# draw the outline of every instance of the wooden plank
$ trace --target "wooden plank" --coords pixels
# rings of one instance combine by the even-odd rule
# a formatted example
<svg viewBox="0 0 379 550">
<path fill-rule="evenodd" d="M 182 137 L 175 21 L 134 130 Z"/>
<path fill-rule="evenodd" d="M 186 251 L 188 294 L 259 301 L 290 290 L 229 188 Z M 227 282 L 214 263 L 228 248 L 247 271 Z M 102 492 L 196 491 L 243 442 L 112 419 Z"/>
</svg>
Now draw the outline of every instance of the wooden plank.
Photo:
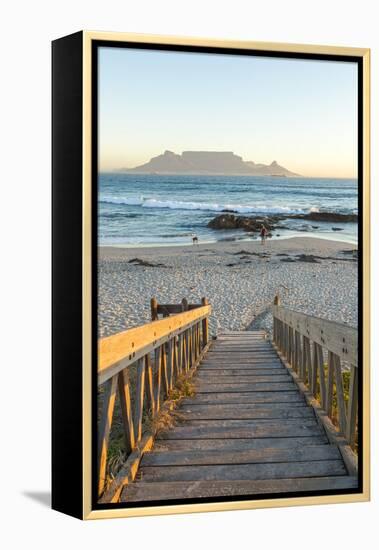
<svg viewBox="0 0 379 550">
<path fill-rule="evenodd" d="M 321 405 L 324 410 L 326 406 L 326 391 L 325 372 L 324 367 L 323 352 L 322 347 L 318 344 L 314 344 L 317 351 L 317 366 L 319 377 Z"/>
<path fill-rule="evenodd" d="M 250 349 L 257 348 L 270 348 L 270 342 L 266 340 L 262 339 L 250 339 L 234 338 L 233 340 L 229 339 L 230 340 L 222 340 L 218 339 L 214 341 L 212 349 L 215 349 L 225 347 L 234 348 L 239 347 L 245 347 Z"/>
<path fill-rule="evenodd" d="M 164 395 L 166 397 L 168 396 L 169 388 L 169 378 L 168 374 L 167 357 L 166 344 L 161 345 L 161 368 L 163 385 Z"/>
<path fill-rule="evenodd" d="M 319 344 L 339 356 L 344 361 L 348 361 L 357 367 L 358 351 L 358 331 L 354 328 L 347 325 L 308 315 L 285 308 L 281 306 L 272 306 L 273 316 L 287 324 L 289 327 L 294 328 L 314 342 Z"/>
<path fill-rule="evenodd" d="M 203 347 L 208 344 L 209 338 L 209 325 L 208 318 L 204 318 L 202 322 L 202 347 Z M 204 306 L 208 305 L 208 301 L 204 296 L 201 301 L 202 306 Z"/>
<path fill-rule="evenodd" d="M 115 403 L 117 388 L 117 376 L 113 376 L 108 382 L 103 399 L 103 408 L 98 429 L 98 491 L 99 495 L 103 492 L 106 480 L 106 469 L 108 448 L 109 438 L 112 422 Z"/>
<path fill-rule="evenodd" d="M 299 449 L 287 449 L 273 448 L 255 449 L 236 451 L 190 451 L 174 451 L 163 453 L 156 453 L 152 452 L 145 454 L 142 460 L 141 466 L 162 466 L 205 465 L 245 464 L 264 463 L 287 462 L 315 461 L 324 460 L 340 460 L 341 456 L 337 446 L 327 445 L 320 445 L 318 446 L 306 447 Z"/>
<path fill-rule="evenodd" d="M 118 374 L 118 384 L 120 404 L 125 443 L 125 450 L 128 455 L 134 448 L 135 444 L 134 427 L 133 423 L 130 390 L 129 374 L 126 369 Z"/>
<path fill-rule="evenodd" d="M 232 376 L 236 377 L 241 376 L 259 375 L 268 376 L 274 375 L 273 376 L 283 373 L 287 373 L 286 369 L 282 366 L 278 366 L 277 368 L 258 369 L 242 368 L 227 368 L 229 369 L 221 368 L 207 368 L 202 365 L 198 372 L 198 376 L 213 376 L 217 377 L 222 376 Z"/>
<path fill-rule="evenodd" d="M 161 402 L 161 391 L 162 369 L 162 351 L 160 347 L 154 351 L 154 357 L 156 373 L 155 383 L 154 390 L 154 396 L 155 404 L 154 415 L 160 410 Z"/>
<path fill-rule="evenodd" d="M 150 408 L 153 417 L 155 413 L 155 405 L 154 384 L 153 369 L 151 364 L 150 355 L 148 354 L 145 358 L 145 365 L 146 387 L 146 394 L 148 407 Z"/>
<path fill-rule="evenodd" d="M 312 359 L 311 354 L 310 339 L 304 335 L 303 340 L 303 345 L 304 349 L 303 353 L 305 357 L 304 366 L 304 371 L 302 377 L 303 381 L 308 383 L 309 386 L 311 384 L 312 376 Z"/>
<path fill-rule="evenodd" d="M 154 321 L 158 319 L 158 303 L 155 297 L 153 297 L 150 302 L 151 308 L 151 317 L 152 321 Z"/>
<path fill-rule="evenodd" d="M 336 490 L 353 489 L 358 487 L 358 481 L 356 477 L 350 476 L 329 476 L 325 477 L 301 478 L 267 480 L 221 481 L 171 482 L 162 482 L 148 483 L 138 482 L 127 486 L 122 493 L 121 502 L 139 502 L 186 499 L 256 495 L 267 494 L 314 492 L 322 493 Z"/>
<path fill-rule="evenodd" d="M 183 307 L 182 304 L 158 304 L 157 309 L 158 314 L 166 315 L 175 314 L 181 313 L 183 311 Z"/>
<path fill-rule="evenodd" d="M 312 347 L 313 352 L 312 363 L 311 378 L 309 382 L 310 389 L 313 395 L 315 395 L 317 390 L 317 379 L 318 363 L 317 352 L 318 354 L 317 345 L 314 341 Z"/>
<path fill-rule="evenodd" d="M 233 345 L 238 343 L 243 342 L 250 345 L 269 345 L 271 341 L 259 335 L 257 336 L 248 336 L 242 335 L 240 336 L 236 336 L 228 338 L 218 336 L 214 343 L 215 346 L 220 345 Z"/>
<path fill-rule="evenodd" d="M 142 421 L 143 411 L 144 397 L 145 375 L 145 363 L 143 358 L 139 359 L 137 369 L 137 378 L 135 391 L 136 399 L 135 403 L 134 422 L 134 432 L 136 441 L 140 441 L 142 434 Z"/>
<path fill-rule="evenodd" d="M 149 352 L 158 347 L 197 322 L 210 315 L 212 306 L 208 305 L 196 309 L 178 314 L 137 327 L 116 334 L 99 340 L 98 345 L 98 374 L 99 384 L 104 383 L 105 381 Z"/>
<path fill-rule="evenodd" d="M 338 417 L 338 421 L 340 428 L 341 433 L 346 436 L 346 428 L 347 424 L 346 413 L 346 407 L 344 397 L 343 383 L 342 378 L 340 357 L 334 355 L 334 368 L 336 389 L 337 399 Z"/>
<path fill-rule="evenodd" d="M 260 343 L 254 342 L 244 342 L 240 340 L 232 343 L 222 342 L 222 343 L 217 340 L 215 340 L 211 348 L 212 352 L 219 351 L 223 349 L 229 349 L 234 351 L 243 350 L 247 352 L 251 352 L 256 350 L 268 351 L 272 350 L 271 342 L 267 341 L 261 341 Z"/>
<path fill-rule="evenodd" d="M 253 351 L 245 352 L 239 349 L 233 350 L 221 349 L 208 354 L 208 359 L 211 360 L 221 359 L 234 360 L 244 360 L 248 362 L 252 361 L 261 360 L 277 359 L 276 354 L 271 351 Z"/>
<path fill-rule="evenodd" d="M 350 374 L 349 397 L 348 407 L 347 430 L 346 437 L 351 446 L 354 446 L 355 442 L 356 426 L 357 419 L 358 401 L 358 379 L 357 372 L 355 368 L 350 368 Z"/>
<path fill-rule="evenodd" d="M 260 391 L 254 392 L 247 392 L 243 391 L 241 392 L 229 392 L 203 393 L 198 393 L 195 398 L 187 398 L 183 400 L 183 404 L 202 403 L 252 403 L 250 404 L 259 403 L 269 403 L 274 402 L 281 403 L 304 402 L 304 397 L 301 396 L 298 391 L 284 392 L 286 391 L 276 392 L 268 391 L 264 392 Z"/>
<path fill-rule="evenodd" d="M 221 360 L 210 360 L 206 357 L 201 369 L 201 370 L 208 369 L 229 369 L 227 368 L 236 369 L 268 369 L 279 368 L 284 369 L 283 365 L 278 359 L 267 361 L 235 361 L 235 360 L 226 358 Z"/>
<path fill-rule="evenodd" d="M 168 391 L 172 389 L 173 388 L 174 376 L 174 342 L 172 338 L 166 345 L 166 350 L 167 360 L 166 358 L 167 364 L 167 378 L 166 391 L 166 395 L 168 395 Z"/>
<path fill-rule="evenodd" d="M 247 363 L 252 364 L 259 363 L 276 362 L 278 358 L 276 354 L 272 353 L 262 354 L 242 354 L 238 352 L 225 352 L 219 353 L 207 354 L 207 362 L 218 362 L 241 363 Z"/>
<path fill-rule="evenodd" d="M 236 383 L 241 384 L 246 383 L 251 384 L 269 382 L 267 383 L 287 382 L 292 380 L 288 373 L 282 373 L 284 374 L 266 376 L 260 375 L 237 376 L 219 375 L 207 375 L 203 373 L 199 373 L 196 379 L 199 383 L 225 384 L 232 383 Z"/>
<path fill-rule="evenodd" d="M 326 407 L 326 413 L 330 419 L 332 415 L 333 395 L 334 372 L 334 358 L 335 356 L 333 352 L 329 351 L 328 354 L 328 377 L 327 384 Z"/>
<path fill-rule="evenodd" d="M 280 382 L 276 383 L 255 383 L 251 384 L 247 383 L 238 384 L 240 383 L 218 384 L 207 384 L 203 382 L 199 382 L 196 384 L 196 388 L 199 393 L 239 392 L 255 392 L 268 391 L 272 392 L 277 391 L 277 392 L 286 391 L 297 391 L 297 389 L 293 382 L 283 383 Z"/>
<path fill-rule="evenodd" d="M 263 342 L 266 341 L 265 334 L 267 334 L 263 332 L 249 331 L 242 331 L 235 334 L 230 334 L 220 333 L 218 334 L 216 342 L 231 341 L 241 340 L 241 339 L 249 341 L 259 341 Z"/>
<path fill-rule="evenodd" d="M 180 335 L 174 339 L 174 357 L 175 379 L 175 384 L 177 379 L 182 373 L 181 358 L 181 339 L 182 335 Z"/>
<path fill-rule="evenodd" d="M 224 352 L 231 354 L 252 355 L 256 354 L 260 354 L 264 355 L 273 351 L 271 345 L 258 346 L 253 344 L 245 344 L 241 343 L 232 345 L 228 344 L 223 344 L 213 345 L 211 348 L 211 353 L 215 355 Z"/>
<path fill-rule="evenodd" d="M 234 419 L 267 419 L 306 418 L 310 418 L 314 417 L 313 412 L 309 407 L 288 407 L 284 409 L 276 407 L 267 407 L 264 409 L 248 409 L 244 408 L 224 409 L 222 406 L 215 409 L 208 407 L 208 410 L 193 411 L 187 412 L 186 409 L 180 408 L 179 412 L 180 418 L 187 421 L 198 420 Z"/>
<path fill-rule="evenodd" d="M 186 372 L 187 372 L 188 368 L 188 352 L 187 339 L 187 335 L 185 331 L 182 335 L 182 346 L 183 366 L 183 371 Z"/>
<path fill-rule="evenodd" d="M 274 426 L 279 426 L 289 428 L 292 426 L 313 426 L 318 424 L 314 415 L 309 416 L 311 417 L 302 417 L 273 419 L 269 418 L 245 419 L 216 419 L 194 420 L 186 419 L 181 423 L 176 425 L 173 429 L 182 428 L 199 428 L 203 427 L 209 429 L 233 428 L 240 429 L 262 427 L 269 426 L 270 430 Z"/>
<path fill-rule="evenodd" d="M 213 344 L 211 349 L 214 353 L 223 349 L 233 350 L 234 351 L 243 350 L 247 352 L 253 352 L 256 350 L 270 351 L 271 347 L 270 343 L 265 341 L 258 342 L 250 341 L 245 341 L 241 340 L 230 342 L 219 342 L 217 339 Z"/>
<path fill-rule="evenodd" d="M 250 331 L 248 330 L 244 331 L 238 330 L 240 331 L 234 330 L 222 330 L 219 335 L 219 338 L 233 337 L 236 336 L 238 337 L 242 335 L 248 337 L 252 336 L 250 337 L 264 336 L 267 332 L 263 330 L 258 330 Z"/>
<path fill-rule="evenodd" d="M 217 359 L 221 359 L 225 357 L 230 360 L 231 359 L 242 359 L 250 361 L 253 360 L 266 360 L 271 357 L 275 359 L 277 357 L 275 353 L 271 350 L 263 351 L 256 351 L 243 352 L 239 350 L 227 350 L 219 349 L 218 351 L 213 350 L 213 351 L 208 353 L 208 358 L 213 360 Z"/>
<path fill-rule="evenodd" d="M 183 343 L 182 345 L 183 339 L 183 334 L 181 334 L 177 337 L 176 352 L 176 375 L 179 376 L 182 374 L 183 370 Z"/>
<path fill-rule="evenodd" d="M 232 480 L 250 480 L 267 479 L 290 478 L 324 476 L 331 476 L 346 475 L 346 470 L 342 460 L 325 460 L 323 461 L 291 462 L 230 465 L 220 465 L 210 466 L 206 465 L 165 467 L 143 467 L 143 478 L 144 482 L 175 481 L 191 481 Z"/>
<path fill-rule="evenodd" d="M 312 425 L 305 425 L 305 421 L 298 423 L 294 421 L 277 421 L 274 423 L 264 423 L 261 421 L 255 425 L 223 427 L 216 427 L 198 426 L 194 427 L 178 426 L 171 430 L 158 434 L 158 439 L 220 439 L 259 438 L 288 437 L 302 437 L 322 435 L 322 430 L 315 421 Z"/>
<path fill-rule="evenodd" d="M 209 450 L 236 451 L 252 449 L 275 448 L 292 448 L 299 449 L 305 446 L 321 445 L 322 444 L 327 445 L 329 442 L 325 434 L 302 437 L 294 437 L 256 438 L 226 439 L 174 439 L 156 440 L 154 448 L 154 452 L 165 452 L 175 450 L 184 450 L 188 451 L 203 450 Z"/>
<path fill-rule="evenodd" d="M 248 413 L 250 410 L 253 414 L 256 411 L 272 411 L 279 410 L 284 412 L 296 409 L 306 409 L 311 410 L 305 402 L 305 400 L 298 401 L 287 403 L 256 403 L 252 404 L 250 403 L 244 404 L 239 402 L 235 403 L 219 404 L 215 403 L 211 404 L 203 404 L 195 402 L 191 405 L 183 401 L 179 409 L 180 414 L 185 413 L 210 412 L 218 413 L 223 411 L 228 412 L 237 412 L 239 411 Z"/>
</svg>

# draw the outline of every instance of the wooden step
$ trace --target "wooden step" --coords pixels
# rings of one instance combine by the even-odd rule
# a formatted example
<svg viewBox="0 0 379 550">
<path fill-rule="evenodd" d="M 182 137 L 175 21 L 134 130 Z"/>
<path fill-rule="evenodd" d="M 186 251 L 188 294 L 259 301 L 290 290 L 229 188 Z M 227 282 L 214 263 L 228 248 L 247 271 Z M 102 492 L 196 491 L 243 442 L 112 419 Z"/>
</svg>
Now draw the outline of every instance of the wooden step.
<svg viewBox="0 0 379 550">
<path fill-rule="evenodd" d="M 149 481 L 153 482 L 166 481 L 180 481 L 249 480 L 308 477 L 323 476 L 331 476 L 346 475 L 346 470 L 343 462 L 340 458 L 335 460 L 308 461 L 306 462 L 292 462 L 226 465 L 213 465 L 179 466 L 171 467 L 165 466 L 155 467 L 146 466 L 142 468 L 141 475 L 141 479 L 145 482 Z"/>
<path fill-rule="evenodd" d="M 220 384 L 237 383 L 242 384 L 246 383 L 251 384 L 267 382 L 267 383 L 288 382 L 293 381 L 289 373 L 283 372 L 283 373 L 272 375 L 259 375 L 255 374 L 243 375 L 236 376 L 224 374 L 211 374 L 203 373 L 199 374 L 196 378 L 196 382 L 200 384 Z"/>
<path fill-rule="evenodd" d="M 210 430 L 229 429 L 245 430 L 246 429 L 257 429 L 264 430 L 265 426 L 269 425 L 270 427 L 274 425 L 288 428 L 295 427 L 296 430 L 300 427 L 314 426 L 318 425 L 314 415 L 308 417 L 299 417 L 279 418 L 233 419 L 207 419 L 203 420 L 199 419 L 190 420 L 184 419 L 179 420 L 180 423 L 176 425 L 174 429 L 185 428 L 191 428 L 198 429 L 205 428 Z"/>
<path fill-rule="evenodd" d="M 220 384 L 212 383 L 207 383 L 203 381 L 195 381 L 195 388 L 198 393 L 215 393 L 226 392 L 231 393 L 235 392 L 239 393 L 244 392 L 286 392 L 291 391 L 298 392 L 297 387 L 292 381 L 286 382 L 264 383 L 266 382 L 258 383 L 218 383 Z"/>
<path fill-rule="evenodd" d="M 238 392 L 223 392 L 219 391 L 214 393 L 198 393 L 195 397 L 183 399 L 182 404 L 191 404 L 196 403 L 200 404 L 209 403 L 217 403 L 221 404 L 234 403 L 248 404 L 265 403 L 280 403 L 305 402 L 304 398 L 298 391 L 294 391 L 294 388 L 290 387 L 292 391 L 262 391 L 248 392 L 244 391 Z"/>
<path fill-rule="evenodd" d="M 154 452 L 165 452 L 173 450 L 185 450 L 189 451 L 196 450 L 235 450 L 233 451 L 252 449 L 275 448 L 294 448 L 299 449 L 309 445 L 327 445 L 329 442 L 326 436 L 321 431 L 321 435 L 301 437 L 289 437 L 259 438 L 223 439 L 174 439 L 156 440 L 154 447 Z"/>
<path fill-rule="evenodd" d="M 199 368 L 199 372 L 208 369 L 241 369 L 239 368 L 248 369 L 271 369 L 276 368 L 285 369 L 284 365 L 278 360 L 274 361 L 264 361 L 260 362 L 246 361 L 237 362 L 235 361 L 231 361 L 226 359 L 226 360 L 209 361 L 209 360 L 203 362 Z"/>
<path fill-rule="evenodd" d="M 153 451 L 145 454 L 141 463 L 141 467 L 150 466 L 178 466 L 190 465 L 243 464 L 264 463 L 287 462 L 297 462 L 327 460 L 340 460 L 341 456 L 337 446 L 329 445 L 317 445 L 319 446 L 305 447 L 298 449 L 289 449 L 273 448 L 255 449 L 235 451 L 206 450 L 200 451 L 174 451 L 163 453 L 154 453 Z"/>
<path fill-rule="evenodd" d="M 206 360 L 212 358 L 221 357 L 222 355 L 226 355 L 230 358 L 236 358 L 236 359 L 241 357 L 254 359 L 255 358 L 267 359 L 267 357 L 273 357 L 279 359 L 272 348 L 264 350 L 250 349 L 242 351 L 240 347 L 236 347 L 236 349 L 230 350 L 232 349 L 227 350 L 221 347 L 220 348 L 209 351 L 206 356 Z"/>
<path fill-rule="evenodd" d="M 224 404 L 210 403 L 199 403 L 195 402 L 191 404 L 183 402 L 179 410 L 177 409 L 178 414 L 186 413 L 207 412 L 237 412 L 239 411 L 248 413 L 249 411 L 252 413 L 262 411 L 272 411 L 279 410 L 285 414 L 288 411 L 295 409 L 306 409 L 312 411 L 312 409 L 306 404 L 305 399 L 301 401 L 288 403 L 249 403 L 245 404 L 241 403 L 228 403 Z"/>
<path fill-rule="evenodd" d="M 158 434 L 157 439 L 229 439 L 252 438 L 292 437 L 323 435 L 322 430 L 315 421 L 304 420 L 297 422 L 294 420 L 279 420 L 268 423 L 261 421 L 253 425 L 253 421 L 245 426 L 214 427 L 208 426 L 176 426 L 172 429 Z"/>
<path fill-rule="evenodd" d="M 263 409 L 255 409 L 241 408 L 225 409 L 224 406 L 217 406 L 216 408 L 212 407 L 208 407 L 207 409 L 197 410 L 181 408 L 178 414 L 180 419 L 188 421 L 197 420 L 239 419 L 275 419 L 302 418 L 314 418 L 314 413 L 310 408 L 305 406 L 299 407 L 294 407 L 280 408 L 266 407 Z"/>
<path fill-rule="evenodd" d="M 348 490 L 358 487 L 357 478 L 350 476 L 329 476 L 323 477 L 259 480 L 210 481 L 180 482 L 158 482 L 152 483 L 136 482 L 125 487 L 120 500 L 128 502 L 140 502 L 170 500 L 195 499 L 199 498 L 204 499 L 218 497 L 247 496 L 253 495 L 268 494 L 315 492 L 319 493 L 337 490 Z"/>
<path fill-rule="evenodd" d="M 232 376 L 236 377 L 241 376 L 268 376 L 283 375 L 288 374 L 288 371 L 284 368 L 280 366 L 276 368 L 226 368 L 209 368 L 202 366 L 196 378 L 199 379 L 206 376 L 210 377 L 213 376 L 217 377 L 224 376 Z"/>
<path fill-rule="evenodd" d="M 255 371 L 266 371 L 262 374 L 266 374 L 268 370 L 269 371 L 280 370 L 283 372 L 288 372 L 284 365 L 278 361 L 277 362 L 265 363 L 266 362 L 254 364 L 252 363 L 239 364 L 235 364 L 232 362 L 206 362 L 202 363 L 198 371 L 198 375 L 206 371 L 211 370 L 220 372 L 224 370 L 232 370 L 237 371 L 241 370 L 250 371 L 253 375 Z"/>
</svg>

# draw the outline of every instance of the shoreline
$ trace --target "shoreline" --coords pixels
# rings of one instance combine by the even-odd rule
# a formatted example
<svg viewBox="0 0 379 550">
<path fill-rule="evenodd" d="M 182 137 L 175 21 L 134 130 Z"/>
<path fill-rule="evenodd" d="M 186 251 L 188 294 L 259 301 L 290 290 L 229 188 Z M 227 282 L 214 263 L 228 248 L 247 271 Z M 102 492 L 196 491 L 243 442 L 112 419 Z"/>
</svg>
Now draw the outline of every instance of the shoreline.
<svg viewBox="0 0 379 550">
<path fill-rule="evenodd" d="M 255 239 L 236 239 L 201 242 L 195 245 L 191 243 L 151 244 L 144 245 L 139 243 L 134 245 L 124 244 L 116 244 L 98 245 L 98 250 L 105 253 L 114 250 L 129 251 L 127 250 L 135 251 L 139 249 L 145 253 L 151 254 L 155 251 L 161 253 L 170 252 L 173 247 L 177 253 L 180 248 L 186 249 L 203 250 L 210 247 L 225 249 L 247 245 L 249 246 L 253 245 L 262 249 L 267 249 L 271 247 L 278 247 L 273 243 L 280 243 L 279 248 L 286 245 L 295 244 L 296 249 L 299 245 L 303 244 L 305 250 L 306 246 L 324 246 L 330 248 L 324 243 L 330 243 L 332 248 L 339 246 L 354 249 L 358 249 L 358 242 L 335 239 L 330 239 L 326 237 L 309 235 L 305 236 L 295 236 L 285 236 L 277 238 L 271 238 L 266 240 L 262 247 L 261 241 L 258 237 Z"/>
<path fill-rule="evenodd" d="M 355 326 L 358 318 L 357 259 L 357 246 L 350 243 L 306 236 L 267 241 L 262 247 L 261 241 L 220 241 L 208 244 L 155 247 L 98 247 L 99 299 L 99 336 L 103 337 L 150 321 L 150 299 L 155 296 L 160 303 L 180 303 L 185 296 L 191 303 L 199 303 L 202 297 L 207 297 L 213 308 L 210 326 L 211 332 L 216 335 L 219 330 L 263 329 L 271 332 L 270 307 L 277 292 L 281 294 L 283 305 L 302 312 Z"/>
<path fill-rule="evenodd" d="M 133 244 L 129 243 L 99 244 L 97 248 L 109 248 L 132 249 L 159 248 L 184 247 L 192 247 L 193 243 L 189 241 L 188 243 L 174 242 L 169 244 L 163 243 L 137 243 Z M 325 236 L 325 234 L 316 234 L 304 236 L 297 233 L 294 235 L 285 235 L 278 237 L 272 237 L 268 239 L 269 242 L 278 241 L 284 241 L 290 239 L 301 239 L 303 238 L 317 239 L 352 245 L 353 246 L 358 246 L 358 239 L 355 240 L 332 238 L 338 236 L 330 233 L 331 237 Z M 232 237 L 230 240 L 226 239 L 200 241 L 202 242 L 195 246 L 207 245 L 211 245 L 219 243 L 223 243 L 224 244 L 230 242 L 242 243 L 247 242 L 260 242 L 259 237 L 251 238 L 236 238 Z"/>
</svg>

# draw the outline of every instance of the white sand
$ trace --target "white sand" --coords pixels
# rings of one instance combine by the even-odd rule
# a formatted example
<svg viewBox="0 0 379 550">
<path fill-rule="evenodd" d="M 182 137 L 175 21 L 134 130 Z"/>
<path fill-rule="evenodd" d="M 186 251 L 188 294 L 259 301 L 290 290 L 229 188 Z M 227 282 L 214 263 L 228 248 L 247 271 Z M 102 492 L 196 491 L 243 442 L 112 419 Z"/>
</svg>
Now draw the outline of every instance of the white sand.
<svg viewBox="0 0 379 550">
<path fill-rule="evenodd" d="M 269 308 L 276 293 L 280 292 L 283 305 L 303 312 L 356 326 L 358 306 L 357 262 L 350 253 L 342 253 L 357 248 L 352 244 L 313 238 L 304 237 L 291 239 L 270 241 L 263 246 L 258 242 L 234 241 L 183 247 L 131 248 L 99 247 L 99 336 L 105 336 L 150 321 L 150 298 L 155 296 L 160 303 L 179 303 L 184 296 L 192 303 L 200 302 L 201 297 L 206 296 L 213 307 L 211 329 L 214 334 L 221 329 L 242 330 L 248 327 L 271 329 L 271 317 Z M 320 259 L 318 263 L 280 261 L 289 258 L 295 258 L 299 254 L 315 255 L 334 259 Z M 143 267 L 129 262 L 133 257 L 153 263 L 162 263 L 167 267 Z M 235 253 L 243 250 L 252 253 L 267 254 L 267 257 Z M 289 256 L 277 256 L 285 253 Z"/>
</svg>

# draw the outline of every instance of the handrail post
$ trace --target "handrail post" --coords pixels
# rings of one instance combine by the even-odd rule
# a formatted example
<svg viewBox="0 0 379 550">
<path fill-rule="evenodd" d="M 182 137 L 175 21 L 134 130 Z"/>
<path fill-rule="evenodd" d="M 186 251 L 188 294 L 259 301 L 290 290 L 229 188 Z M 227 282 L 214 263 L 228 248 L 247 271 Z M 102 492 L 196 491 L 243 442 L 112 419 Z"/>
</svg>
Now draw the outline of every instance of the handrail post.
<svg viewBox="0 0 379 550">
<path fill-rule="evenodd" d="M 209 333 L 209 324 L 208 317 L 205 317 L 202 322 L 202 329 L 203 343 L 203 347 L 204 347 L 208 344 L 209 336 L 208 331 Z M 202 307 L 208 305 L 208 300 L 204 296 L 201 300 Z"/>
<path fill-rule="evenodd" d="M 278 334 L 278 320 L 277 320 L 274 315 L 273 322 L 273 339 L 276 345 L 278 345 L 279 344 L 278 339 L 279 341 Z M 274 296 L 273 306 L 279 306 L 280 304 L 280 298 L 279 293 Z"/>
<path fill-rule="evenodd" d="M 151 317 L 152 321 L 158 320 L 158 303 L 155 297 L 154 297 L 152 298 L 151 299 Z"/>
</svg>

